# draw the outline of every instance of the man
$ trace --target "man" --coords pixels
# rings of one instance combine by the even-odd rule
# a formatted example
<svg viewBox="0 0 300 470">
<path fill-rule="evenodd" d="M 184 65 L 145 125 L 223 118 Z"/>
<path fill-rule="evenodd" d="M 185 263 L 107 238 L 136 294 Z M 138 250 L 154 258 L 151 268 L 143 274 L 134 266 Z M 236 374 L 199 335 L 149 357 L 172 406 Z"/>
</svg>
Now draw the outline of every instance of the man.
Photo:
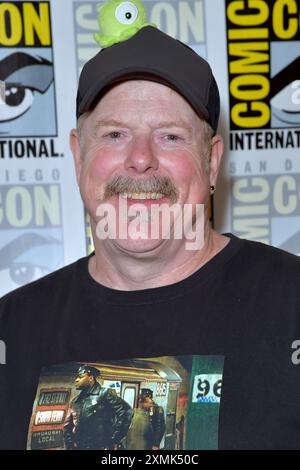
<svg viewBox="0 0 300 470">
<path fill-rule="evenodd" d="M 149 441 L 147 448 L 151 450 L 158 450 L 160 446 L 161 441 L 165 432 L 165 423 L 164 412 L 163 408 L 155 403 L 153 399 L 153 391 L 150 389 L 144 388 L 146 389 L 141 389 L 140 396 L 140 407 L 145 410 L 148 416 L 150 426 Z"/>
<path fill-rule="evenodd" d="M 1 368 L 0 441 L 3 448 L 24 448 L 37 385 L 41 369 L 46 364 L 60 364 L 76 360 L 86 363 L 96 361 L 183 355 L 223 356 L 225 364 L 217 442 L 220 449 L 255 449 L 300 448 L 298 430 L 300 421 L 299 372 L 292 358 L 292 345 L 300 336 L 299 318 L 300 302 L 300 267 L 298 258 L 268 246 L 217 233 L 210 227 L 207 208 L 210 195 L 215 189 L 223 148 L 222 138 L 217 134 L 219 111 L 218 89 L 209 65 L 188 47 L 149 25 L 136 33 L 132 38 L 104 49 L 84 66 L 80 79 L 77 100 L 78 127 L 71 132 L 70 139 L 80 191 L 85 205 L 90 214 L 95 253 L 6 296 L 1 301 L 1 338 L 7 344 L 7 364 Z M 169 207 L 174 203 L 182 209 L 194 206 L 187 219 L 195 227 L 200 219 L 194 204 L 204 204 L 204 243 L 191 250 L 186 248 L 187 236 L 163 238 L 162 221 L 153 216 L 149 210 L 163 202 Z M 143 203 L 146 210 L 138 225 L 142 235 L 137 237 L 131 225 L 133 215 L 122 221 L 124 200 L 131 209 L 136 202 Z M 123 227 L 125 234 L 104 238 L 100 225 L 103 203 L 110 214 L 107 221 L 112 223 L 115 210 L 117 228 Z M 162 229 L 157 239 L 149 235 L 149 219 Z M 191 397 L 191 407 L 202 407 Z"/>
<path fill-rule="evenodd" d="M 76 389 L 82 392 L 72 400 L 65 420 L 64 429 L 64 435 L 66 448 L 70 450 L 74 449 L 83 450 L 116 449 L 122 445 L 121 442 L 125 437 L 131 422 L 133 411 L 129 404 L 119 397 L 114 390 L 107 388 L 103 388 L 97 380 L 100 374 L 97 368 L 87 365 L 79 367 L 77 376 L 75 380 Z"/>
<path fill-rule="evenodd" d="M 146 449 L 149 450 L 158 450 L 165 432 L 165 420 L 163 408 L 155 403 L 153 399 L 153 391 L 148 388 L 142 388 L 140 392 L 139 404 L 139 408 L 135 411 L 132 423 L 126 441 L 126 447 L 130 450 Z"/>
</svg>

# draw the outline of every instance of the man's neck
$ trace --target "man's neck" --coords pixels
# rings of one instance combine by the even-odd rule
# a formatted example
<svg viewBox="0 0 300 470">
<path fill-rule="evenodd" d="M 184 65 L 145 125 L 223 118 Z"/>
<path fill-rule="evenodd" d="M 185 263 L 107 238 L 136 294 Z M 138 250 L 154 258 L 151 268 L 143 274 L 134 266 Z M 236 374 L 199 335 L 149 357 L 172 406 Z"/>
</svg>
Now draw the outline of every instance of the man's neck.
<svg viewBox="0 0 300 470">
<path fill-rule="evenodd" d="M 209 228 L 204 239 L 204 245 L 200 250 L 194 251 L 184 250 L 184 243 L 176 249 L 175 253 L 171 251 L 164 255 L 158 252 L 152 256 L 147 253 L 147 256 L 143 257 L 130 256 L 126 253 L 111 253 L 103 247 L 95 247 L 95 256 L 92 256 L 89 261 L 89 271 L 94 280 L 107 287 L 115 289 L 128 291 L 159 287 L 175 283 L 186 278 L 203 266 L 227 245 L 229 238 L 221 235 Z"/>
</svg>

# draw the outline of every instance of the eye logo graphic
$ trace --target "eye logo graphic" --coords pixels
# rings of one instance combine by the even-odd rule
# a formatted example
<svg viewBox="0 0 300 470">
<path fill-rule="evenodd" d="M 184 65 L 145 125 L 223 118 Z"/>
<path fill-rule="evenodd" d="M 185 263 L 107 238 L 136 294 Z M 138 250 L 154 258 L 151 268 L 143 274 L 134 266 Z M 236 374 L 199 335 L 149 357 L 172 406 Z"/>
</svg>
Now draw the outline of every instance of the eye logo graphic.
<svg viewBox="0 0 300 470">
<path fill-rule="evenodd" d="M 276 121 L 283 124 L 283 127 L 294 127 L 300 125 L 300 56 L 287 66 L 278 72 L 271 80 L 272 85 L 271 90 L 270 100 L 272 116 L 272 120 Z"/>
<path fill-rule="evenodd" d="M 62 266 L 63 252 L 62 243 L 60 239 L 47 235 L 41 235 L 32 231 L 28 231 L 10 241 L 0 248 L 0 295 L 4 295 L 8 291 L 33 281 L 57 269 Z"/>
<path fill-rule="evenodd" d="M 57 137 L 57 134 L 53 57 L 52 46 L 50 12 L 50 2 L 0 2 L 0 83 L 4 83 L 4 91 L 2 86 L 0 113 L 0 137 Z"/>
<path fill-rule="evenodd" d="M 49 56 L 51 51 L 42 51 L 41 55 L 33 55 L 32 52 L 14 52 L 7 55 L 1 60 L 1 54 L 0 50 L 0 80 L 5 83 L 5 98 L 0 108 L 0 136 L 15 137 L 32 136 L 36 137 L 41 136 L 56 136 L 56 117 L 54 93 L 54 78 L 53 63 L 45 55 Z"/>
<path fill-rule="evenodd" d="M 4 82 L 0 80 L 0 105 L 5 103 L 5 82 Z"/>
<path fill-rule="evenodd" d="M 20 184 L 6 184 L 0 185 L 0 297 L 10 291 L 35 280 L 61 267 L 64 263 L 61 199 L 60 182 L 50 183 Z"/>
<path fill-rule="evenodd" d="M 0 78 L 5 84 L 5 97 L 4 104 L 1 109 L 0 120 L 1 123 L 15 120 L 24 115 L 31 109 L 34 103 L 35 93 L 44 94 L 49 88 L 53 82 L 54 77 L 52 63 L 46 59 L 39 57 L 35 57 L 26 53 L 16 52 L 5 57 L 0 63 Z"/>
</svg>

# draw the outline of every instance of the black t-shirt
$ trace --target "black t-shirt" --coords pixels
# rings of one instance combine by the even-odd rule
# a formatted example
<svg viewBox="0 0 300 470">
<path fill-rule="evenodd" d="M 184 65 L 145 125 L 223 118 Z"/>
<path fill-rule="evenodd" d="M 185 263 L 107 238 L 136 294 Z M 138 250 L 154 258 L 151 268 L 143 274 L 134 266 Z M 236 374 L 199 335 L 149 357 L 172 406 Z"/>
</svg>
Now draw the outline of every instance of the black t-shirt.
<svg viewBox="0 0 300 470">
<path fill-rule="evenodd" d="M 67 370 L 74 378 L 77 365 L 88 363 L 100 368 L 106 387 L 115 387 L 115 394 L 129 401 L 135 410 L 136 427 L 132 428 L 127 442 L 143 442 L 138 430 L 147 428 L 148 416 L 132 393 L 150 393 L 153 403 L 161 407 L 166 432 L 173 433 L 177 448 L 264 449 L 300 449 L 300 369 L 295 341 L 300 339 L 300 260 L 295 256 L 265 245 L 240 239 L 230 234 L 230 241 L 225 248 L 200 269 L 181 281 L 166 286 L 135 291 L 122 291 L 106 287 L 96 282 L 89 274 L 87 257 L 7 295 L 0 302 L 0 339 L 6 343 L 6 364 L 0 365 L 1 388 L 0 393 L 0 448 L 47 448 L 47 439 L 53 443 L 48 448 L 63 447 L 63 411 L 69 407 L 57 394 L 65 391 L 69 401 L 79 393 L 68 383 Z M 196 444 L 189 429 L 201 429 L 202 437 Z M 175 445 L 165 437 L 160 444 L 163 449 Z M 176 419 L 168 412 L 172 405 L 177 411 Z M 60 364 L 73 364 L 62 371 Z M 42 367 L 45 372 L 38 388 Z M 198 358 L 192 362 L 188 368 L 188 358 Z M 209 425 L 209 417 L 213 416 L 214 424 Z M 125 393 L 125 384 L 133 384 Z M 209 432 L 215 435 L 211 440 L 207 438 Z M 185 384 L 186 375 L 193 379 Z M 156 362 L 146 358 L 161 358 Z M 63 405 L 58 415 L 59 403 Z"/>
</svg>

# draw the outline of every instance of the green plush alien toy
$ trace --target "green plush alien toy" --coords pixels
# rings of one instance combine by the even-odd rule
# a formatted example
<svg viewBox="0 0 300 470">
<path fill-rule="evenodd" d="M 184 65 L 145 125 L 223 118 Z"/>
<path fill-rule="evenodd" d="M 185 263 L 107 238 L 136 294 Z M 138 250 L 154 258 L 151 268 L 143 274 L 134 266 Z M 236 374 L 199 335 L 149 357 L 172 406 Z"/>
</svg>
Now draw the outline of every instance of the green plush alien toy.
<svg viewBox="0 0 300 470">
<path fill-rule="evenodd" d="M 94 36 L 95 41 L 103 48 L 105 48 L 128 39 L 134 35 L 137 31 L 146 26 L 151 26 L 156 27 L 156 25 L 151 23 L 146 23 L 146 11 L 141 1 L 137 0 L 126 1 L 118 0 L 110 0 L 103 5 L 100 9 L 98 17 L 98 21 L 100 33 L 95 33 Z"/>
</svg>

